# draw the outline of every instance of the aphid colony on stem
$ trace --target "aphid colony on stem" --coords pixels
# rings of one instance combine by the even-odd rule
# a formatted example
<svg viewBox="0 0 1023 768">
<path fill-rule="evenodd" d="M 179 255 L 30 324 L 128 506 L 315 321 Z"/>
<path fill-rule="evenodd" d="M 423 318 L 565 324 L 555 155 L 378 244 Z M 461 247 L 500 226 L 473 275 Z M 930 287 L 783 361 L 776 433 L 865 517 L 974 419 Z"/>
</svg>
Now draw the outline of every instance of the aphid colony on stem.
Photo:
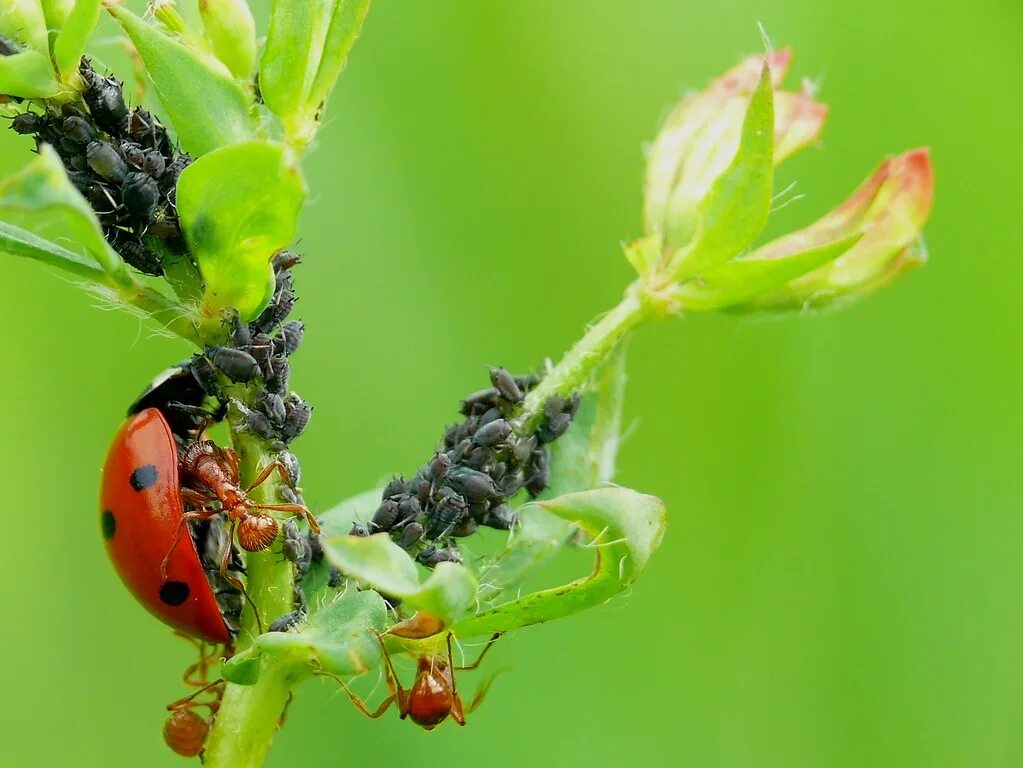
<svg viewBox="0 0 1023 768">
<path fill-rule="evenodd" d="M 259 630 L 285 633 L 301 626 L 308 604 L 301 580 L 323 557 L 318 524 L 299 492 L 300 466 L 289 446 L 308 426 L 312 408 L 290 389 L 291 356 L 303 343 L 304 324 L 288 318 L 297 301 L 291 271 L 301 260 L 296 253 L 282 249 L 273 258 L 275 285 L 269 305 L 250 323 L 226 309 L 216 342 L 160 375 L 129 408 L 128 419 L 116 433 L 104 467 L 100 519 L 107 550 L 124 584 L 151 613 L 200 646 L 200 660 L 186 671 L 183 681 L 199 690 L 170 704 L 163 736 L 170 749 L 184 756 L 200 756 L 226 687 L 223 680 L 209 681 L 209 668 L 219 656 L 232 654 L 245 601 L 249 601 Z M 579 405 L 578 396 L 549 398 L 538 426 L 529 430 L 517 414 L 525 396 L 540 380 L 540 375 L 514 376 L 499 367 L 490 371 L 491 387 L 468 396 L 461 405 L 462 421 L 445 432 L 442 447 L 411 479 L 392 479 L 372 520 L 352 528 L 353 535 L 388 534 L 427 567 L 462 560 L 453 539 L 470 535 L 481 525 L 508 531 L 516 522 L 508 500 L 523 489 L 535 498 L 548 486 L 550 445 L 568 429 Z M 192 261 L 179 225 L 176 201 L 178 179 L 191 158 L 176 149 L 165 129 L 143 108 L 128 109 L 120 80 L 98 73 L 87 59 L 81 61 L 82 99 L 33 102 L 12 120 L 12 130 L 54 147 L 71 181 L 95 211 L 106 239 L 128 265 L 148 275 L 162 276 L 172 260 Z M 390 695 L 374 713 L 349 691 L 356 706 L 376 718 L 395 702 L 402 716 L 430 730 L 450 715 L 458 724 L 481 702 L 487 686 L 464 708 L 455 684 L 455 670 L 476 669 L 495 637 L 472 666 L 455 666 L 448 633 L 446 651 L 418 651 L 416 680 L 409 690 L 402 688 L 384 640 L 380 637 Z M 293 564 L 294 607 L 265 626 L 246 590 L 243 552 L 264 552 L 279 542 L 281 556 Z M 231 416 L 235 431 L 257 437 L 269 459 L 249 484 L 242 484 L 239 454 L 210 440 L 205 430 Z M 256 500 L 250 495 L 275 473 L 281 477 L 277 501 Z M 326 582 L 334 590 L 345 586 L 344 575 L 331 566 Z M 18 48 L 0 36 L 0 55 L 12 55 Z M 280 521 L 271 512 L 294 516 Z"/>
<path fill-rule="evenodd" d="M 397 476 L 384 488 L 382 501 L 368 526 L 357 524 L 350 533 L 358 536 L 387 531 L 406 550 L 418 549 L 417 559 L 428 567 L 444 561 L 461 562 L 461 556 L 451 539 L 471 535 L 480 525 L 508 531 L 516 519 L 507 501 L 523 488 L 534 498 L 548 486 L 551 443 L 567 431 L 579 406 L 578 394 L 565 399 L 555 395 L 546 402 L 542 421 L 536 430 L 529 434 L 514 416 L 525 395 L 540 381 L 539 375 L 513 376 L 502 367 L 490 370 L 491 387 L 471 394 L 461 404 L 462 421 L 446 430 L 442 448 L 409 480 Z"/>
<path fill-rule="evenodd" d="M 67 170 L 68 177 L 89 203 L 99 218 L 106 239 L 128 264 L 149 275 L 163 275 L 163 262 L 169 255 L 182 256 L 187 250 L 179 225 L 176 204 L 176 186 L 178 178 L 191 161 L 188 155 L 177 151 L 164 127 L 142 106 L 129 111 L 124 99 L 120 80 L 97 73 L 87 59 L 83 59 L 79 70 L 84 84 L 83 103 L 66 102 L 59 107 L 49 106 L 41 113 L 27 111 L 14 117 L 11 128 L 18 133 L 34 136 L 39 144 L 46 143 L 54 148 Z"/>
</svg>

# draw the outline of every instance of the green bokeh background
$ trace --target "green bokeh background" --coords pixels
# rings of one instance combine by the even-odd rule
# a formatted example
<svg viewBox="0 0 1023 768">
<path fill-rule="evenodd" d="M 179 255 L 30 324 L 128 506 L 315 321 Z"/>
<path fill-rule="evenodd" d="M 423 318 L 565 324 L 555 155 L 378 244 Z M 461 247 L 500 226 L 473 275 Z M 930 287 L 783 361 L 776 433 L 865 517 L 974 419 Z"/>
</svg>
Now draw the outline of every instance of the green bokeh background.
<svg viewBox="0 0 1023 768">
<path fill-rule="evenodd" d="M 797 49 L 796 74 L 818 80 L 833 111 L 822 147 L 790 162 L 780 176 L 805 196 L 774 219 L 774 233 L 807 222 L 839 201 L 885 154 L 925 144 L 934 148 L 938 191 L 928 241 L 933 262 L 891 289 L 840 313 L 778 319 L 690 317 L 641 330 L 630 350 L 629 432 L 618 480 L 666 499 L 670 525 L 663 547 L 628 595 L 601 610 L 516 634 L 499 645 L 488 667 L 512 666 L 463 730 L 449 724 L 429 735 L 394 717 L 366 721 L 331 684 L 311 682 L 300 691 L 271 753 L 270 766 L 335 765 L 779 766 L 1011 766 L 1023 762 L 1023 536 L 1021 450 L 1023 219 L 1020 215 L 1023 7 L 1015 0 L 960 3 L 798 0 L 421 2 L 377 0 L 307 169 L 313 199 L 304 218 L 299 315 L 309 326 L 293 383 L 317 407 L 311 429 L 298 445 L 309 502 L 317 510 L 423 461 L 462 394 L 479 386 L 490 363 L 523 370 L 566 348 L 589 320 L 614 303 L 631 274 L 617 244 L 638 233 L 643 143 L 686 86 L 700 86 L 760 44 L 755 22 Z M 139 608 L 117 580 L 98 537 L 95 497 L 102 457 L 127 402 L 151 376 L 187 350 L 122 313 L 97 311 L 97 301 L 35 264 L 0 260 L 4 417 L 0 461 L 8 523 L 0 586 L 5 615 L 1 766 L 170 766 L 184 764 L 161 744 L 162 705 L 183 693 L 178 678 L 193 652 Z M 26 144 L 3 132 L 0 162 L 5 173 L 28 161 Z"/>
</svg>

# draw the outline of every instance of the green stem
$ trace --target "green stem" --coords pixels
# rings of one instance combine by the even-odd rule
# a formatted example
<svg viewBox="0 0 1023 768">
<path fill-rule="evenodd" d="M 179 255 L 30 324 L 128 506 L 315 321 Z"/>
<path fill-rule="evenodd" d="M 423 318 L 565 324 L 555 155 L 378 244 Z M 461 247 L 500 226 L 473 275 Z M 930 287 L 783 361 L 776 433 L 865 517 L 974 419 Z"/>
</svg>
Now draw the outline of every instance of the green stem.
<svg viewBox="0 0 1023 768">
<path fill-rule="evenodd" d="M 629 286 L 620 302 L 591 326 L 583 337 L 565 354 L 561 360 L 526 397 L 520 414 L 519 431 L 526 434 L 534 431 L 543 415 L 544 404 L 553 395 L 566 396 L 579 388 L 595 368 L 610 356 L 615 347 L 625 339 L 633 328 L 656 314 L 665 307 L 664 299 L 649 293 L 637 282 Z"/>
<path fill-rule="evenodd" d="M 282 659 L 275 662 L 264 662 L 258 681 L 253 686 L 228 685 L 207 744 L 204 764 L 209 768 L 258 768 L 263 762 L 290 696 L 290 689 L 306 672 Z M 236 646 L 237 651 L 244 650 L 275 619 L 294 609 L 294 585 L 292 564 L 281 556 L 279 548 L 272 546 L 263 552 L 248 553 L 246 557 L 246 589 L 256 609 L 246 602 Z M 230 420 L 233 444 L 240 454 L 240 469 L 243 486 L 252 482 L 273 459 L 265 444 L 240 429 L 241 415 L 232 411 Z M 275 473 L 248 494 L 255 503 L 276 503 L 280 482 L 279 474 Z M 246 392 L 240 388 L 236 394 L 243 396 Z"/>
<path fill-rule="evenodd" d="M 194 323 L 181 305 L 155 290 L 137 281 L 128 274 L 127 280 L 108 280 L 107 284 L 123 302 L 141 309 L 163 328 L 172 332 L 198 346 L 202 346 L 201 339 Z"/>
</svg>

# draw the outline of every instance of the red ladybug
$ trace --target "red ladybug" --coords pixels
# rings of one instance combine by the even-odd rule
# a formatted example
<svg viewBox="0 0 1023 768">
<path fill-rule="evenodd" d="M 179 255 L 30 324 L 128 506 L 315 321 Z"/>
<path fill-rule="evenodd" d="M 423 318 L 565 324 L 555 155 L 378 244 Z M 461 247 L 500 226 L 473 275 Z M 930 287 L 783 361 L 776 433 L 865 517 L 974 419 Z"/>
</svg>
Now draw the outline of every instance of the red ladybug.
<svg viewBox="0 0 1023 768">
<path fill-rule="evenodd" d="M 147 408 L 129 419 L 116 434 L 108 454 L 103 474 L 101 497 L 101 528 L 108 552 L 123 582 L 141 603 L 157 618 L 184 633 L 212 643 L 230 644 L 232 637 L 191 536 L 182 536 L 177 546 L 173 546 L 184 523 L 184 511 L 179 480 L 177 444 L 166 417 L 156 408 Z"/>
</svg>

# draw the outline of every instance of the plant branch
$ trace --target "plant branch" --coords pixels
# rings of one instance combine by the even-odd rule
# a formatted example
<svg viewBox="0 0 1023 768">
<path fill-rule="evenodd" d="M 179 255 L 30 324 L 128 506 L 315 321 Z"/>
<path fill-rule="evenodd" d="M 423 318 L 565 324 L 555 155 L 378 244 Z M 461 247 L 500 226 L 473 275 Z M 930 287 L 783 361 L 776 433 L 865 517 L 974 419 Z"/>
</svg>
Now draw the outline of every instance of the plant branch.
<svg viewBox="0 0 1023 768">
<path fill-rule="evenodd" d="M 290 698 L 290 688 L 307 674 L 303 669 L 282 658 L 264 664 L 255 685 L 228 684 L 209 739 L 204 764 L 210 768 L 258 768 L 263 762 Z M 256 610 L 246 600 L 236 650 L 244 650 L 275 619 L 294 609 L 294 582 L 291 562 L 273 547 L 246 555 L 246 589 Z M 274 458 L 264 443 L 241 429 L 241 416 L 233 407 L 229 416 L 233 446 L 239 451 L 242 486 L 248 485 Z M 275 473 L 248 494 L 255 503 L 276 503 L 281 478 Z"/>
<path fill-rule="evenodd" d="M 518 431 L 528 434 L 535 430 L 543 415 L 544 403 L 554 395 L 567 396 L 585 382 L 588 376 L 604 361 L 635 327 L 647 320 L 673 311 L 674 307 L 670 291 L 652 292 L 638 281 L 627 288 L 621 302 L 591 325 L 585 334 L 526 396 L 519 418 Z"/>
</svg>

